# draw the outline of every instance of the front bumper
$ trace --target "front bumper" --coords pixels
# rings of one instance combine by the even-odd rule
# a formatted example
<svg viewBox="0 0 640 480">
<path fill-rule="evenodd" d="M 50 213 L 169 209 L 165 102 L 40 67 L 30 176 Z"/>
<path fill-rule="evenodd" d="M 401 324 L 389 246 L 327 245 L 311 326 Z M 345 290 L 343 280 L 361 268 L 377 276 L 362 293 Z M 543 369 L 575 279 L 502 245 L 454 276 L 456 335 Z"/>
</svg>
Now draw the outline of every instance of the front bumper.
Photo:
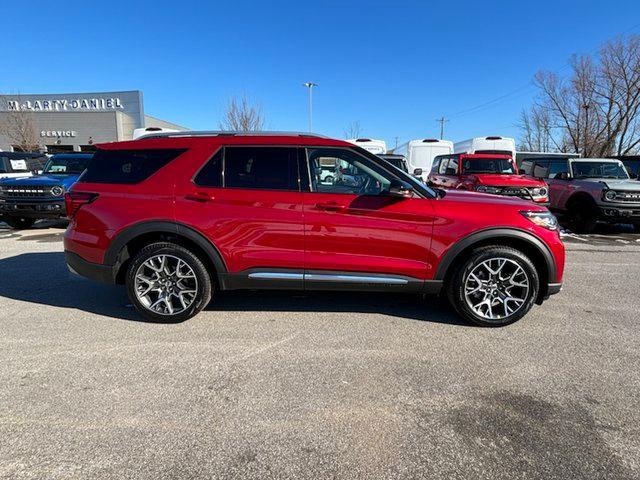
<svg viewBox="0 0 640 480">
<path fill-rule="evenodd" d="M 112 284 L 115 283 L 114 267 L 108 265 L 98 264 L 87 261 L 75 253 L 69 251 L 65 251 L 65 259 L 69 270 L 73 273 L 99 282 Z"/>
<path fill-rule="evenodd" d="M 615 205 L 599 205 L 599 211 L 601 220 L 611 222 L 618 222 L 623 223 L 625 222 L 640 223 L 640 205 L 621 205 L 617 204 Z"/>
<path fill-rule="evenodd" d="M 66 216 L 66 209 L 64 200 L 60 200 L 43 202 L 39 202 L 2 200 L 0 203 L 0 215 L 11 216 L 16 216 L 30 218 L 60 218 Z"/>
</svg>

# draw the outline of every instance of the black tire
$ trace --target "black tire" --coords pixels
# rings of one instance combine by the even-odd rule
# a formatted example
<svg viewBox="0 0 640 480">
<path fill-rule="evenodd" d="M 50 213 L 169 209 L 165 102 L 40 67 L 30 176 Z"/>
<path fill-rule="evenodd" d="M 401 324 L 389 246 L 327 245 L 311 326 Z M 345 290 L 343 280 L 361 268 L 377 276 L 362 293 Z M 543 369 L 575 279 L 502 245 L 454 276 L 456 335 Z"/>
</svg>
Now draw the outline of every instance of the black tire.
<svg viewBox="0 0 640 480">
<path fill-rule="evenodd" d="M 597 207 L 590 203 L 583 201 L 577 201 L 569 204 L 568 211 L 571 225 L 574 232 L 584 234 L 592 233 L 597 225 L 598 215 Z"/>
<path fill-rule="evenodd" d="M 210 274 L 201 259 L 189 250 L 179 245 L 168 242 L 158 242 L 146 246 L 135 255 L 127 268 L 125 284 L 130 301 L 139 313 L 146 319 L 154 322 L 169 323 L 182 322 L 194 316 L 207 306 L 211 299 L 213 287 Z M 168 255 L 179 259 L 186 263 L 193 272 L 197 283 L 195 288 L 196 292 L 193 301 L 187 308 L 176 314 L 166 313 L 156 313 L 143 304 L 136 293 L 135 288 L 136 273 L 144 262 L 157 255 Z"/>
<path fill-rule="evenodd" d="M 24 217 L 6 216 L 2 220 L 14 229 L 28 229 L 32 227 L 36 220 L 36 219 Z"/>
<path fill-rule="evenodd" d="M 530 259 L 520 251 L 511 247 L 499 246 L 485 246 L 475 250 L 456 267 L 452 275 L 448 278 L 448 282 L 445 287 L 448 299 L 456 312 L 464 319 L 483 327 L 496 327 L 508 325 L 522 318 L 532 307 L 538 295 L 540 284 L 538 272 Z M 510 260 L 522 269 L 530 285 L 525 296 L 523 293 L 523 302 L 513 313 L 494 319 L 489 319 L 480 315 L 469 306 L 465 294 L 465 281 L 477 266 L 488 260 L 497 258 Z"/>
</svg>

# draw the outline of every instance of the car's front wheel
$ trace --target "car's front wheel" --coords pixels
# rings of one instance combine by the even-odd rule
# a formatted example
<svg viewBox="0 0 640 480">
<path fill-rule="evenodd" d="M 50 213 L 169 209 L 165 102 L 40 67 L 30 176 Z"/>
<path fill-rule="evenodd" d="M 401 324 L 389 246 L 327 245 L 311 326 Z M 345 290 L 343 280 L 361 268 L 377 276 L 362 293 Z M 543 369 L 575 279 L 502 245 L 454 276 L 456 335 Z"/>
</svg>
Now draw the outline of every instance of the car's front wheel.
<svg viewBox="0 0 640 480">
<path fill-rule="evenodd" d="M 457 268 L 449 280 L 447 287 L 447 294 L 450 302 L 459 315 L 476 324 L 483 326 L 502 326 L 515 322 L 524 316 L 532 307 L 539 291 L 539 277 L 535 267 L 529 258 L 521 252 L 513 248 L 501 246 L 489 246 L 476 249 Z"/>
<path fill-rule="evenodd" d="M 144 247 L 133 259 L 127 268 L 126 281 L 127 292 L 132 303 L 139 313 L 148 320 L 159 322 L 180 322 L 192 317 L 202 310 L 210 301 L 212 293 L 212 285 L 210 276 L 203 262 L 191 251 L 174 243 L 158 242 Z"/>
<path fill-rule="evenodd" d="M 8 225 L 14 229 L 27 229 L 33 226 L 36 220 L 32 218 L 22 217 L 7 216 L 3 218 L 3 219 Z"/>
</svg>

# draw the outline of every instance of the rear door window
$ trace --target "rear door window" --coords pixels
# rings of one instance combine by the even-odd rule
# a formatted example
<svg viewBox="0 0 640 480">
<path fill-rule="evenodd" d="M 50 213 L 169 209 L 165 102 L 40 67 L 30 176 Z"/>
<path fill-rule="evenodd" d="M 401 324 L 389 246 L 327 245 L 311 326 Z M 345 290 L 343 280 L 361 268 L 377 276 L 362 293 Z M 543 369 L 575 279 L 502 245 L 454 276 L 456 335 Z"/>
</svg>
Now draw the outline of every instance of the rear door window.
<svg viewBox="0 0 640 480">
<path fill-rule="evenodd" d="M 298 148 L 284 147 L 247 147 L 224 147 L 224 187 L 231 188 L 277 190 L 299 190 L 298 173 Z"/>
<path fill-rule="evenodd" d="M 80 180 L 84 182 L 120 184 L 133 184 L 138 183 L 146 179 L 173 160 L 186 151 L 185 149 L 158 149 L 136 150 L 99 150 L 93 156 Z"/>
</svg>

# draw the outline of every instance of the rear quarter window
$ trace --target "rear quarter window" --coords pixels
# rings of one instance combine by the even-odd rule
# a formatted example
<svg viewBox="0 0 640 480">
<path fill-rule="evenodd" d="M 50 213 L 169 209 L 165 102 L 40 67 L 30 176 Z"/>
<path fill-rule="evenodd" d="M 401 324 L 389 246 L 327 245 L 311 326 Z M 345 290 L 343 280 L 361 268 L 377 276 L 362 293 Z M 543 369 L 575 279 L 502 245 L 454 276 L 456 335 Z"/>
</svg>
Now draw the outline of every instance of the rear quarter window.
<svg viewBox="0 0 640 480">
<path fill-rule="evenodd" d="M 186 151 L 185 149 L 150 149 L 146 150 L 97 150 L 79 181 L 94 183 L 130 184 L 138 183 L 146 179 L 173 160 Z"/>
</svg>

